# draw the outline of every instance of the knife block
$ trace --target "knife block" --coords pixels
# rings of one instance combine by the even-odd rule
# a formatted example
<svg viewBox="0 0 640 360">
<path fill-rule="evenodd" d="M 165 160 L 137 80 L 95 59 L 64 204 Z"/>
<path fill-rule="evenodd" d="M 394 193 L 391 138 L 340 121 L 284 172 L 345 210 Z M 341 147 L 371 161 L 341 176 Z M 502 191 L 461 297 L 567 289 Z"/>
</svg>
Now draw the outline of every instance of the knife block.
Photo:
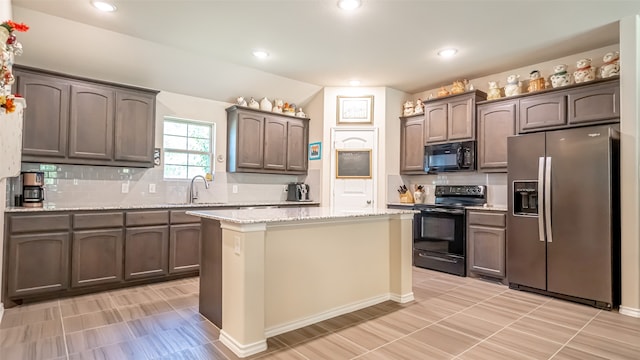
<svg viewBox="0 0 640 360">
<path fill-rule="evenodd" d="M 412 194 L 409 192 L 407 192 L 403 194 L 400 194 L 400 203 L 414 203 L 414 200 Z"/>
</svg>

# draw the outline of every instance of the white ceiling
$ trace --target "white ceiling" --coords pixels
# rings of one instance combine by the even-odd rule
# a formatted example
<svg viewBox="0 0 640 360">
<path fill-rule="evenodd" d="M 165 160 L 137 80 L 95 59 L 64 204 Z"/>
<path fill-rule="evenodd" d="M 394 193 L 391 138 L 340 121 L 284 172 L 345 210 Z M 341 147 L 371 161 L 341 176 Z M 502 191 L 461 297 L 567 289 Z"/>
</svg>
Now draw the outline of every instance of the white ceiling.
<svg viewBox="0 0 640 360">
<path fill-rule="evenodd" d="M 347 86 L 350 79 L 360 79 L 363 86 L 385 86 L 412 93 L 450 84 L 455 79 L 479 77 L 584 51 L 618 43 L 618 19 L 640 13 L 640 1 L 534 1 L 516 0 L 490 1 L 364 0 L 361 8 L 349 14 L 337 9 L 336 0 L 232 0 L 115 0 L 118 12 L 106 14 L 95 11 L 86 0 L 12 0 L 14 20 L 25 22 L 33 28 L 27 33 L 18 35 L 25 48 L 24 59 L 17 62 L 69 72 L 69 54 L 76 60 L 73 66 L 80 75 L 98 74 L 103 77 L 134 83 L 221 101 L 230 101 L 239 95 L 260 97 L 271 91 L 273 97 L 295 97 L 295 101 L 304 101 L 322 86 Z M 144 40 L 175 51 L 182 59 L 194 59 L 175 68 L 175 58 L 169 55 L 156 58 L 141 65 L 134 66 L 127 63 L 135 60 L 135 50 L 128 50 L 120 55 L 133 58 L 109 66 L 114 61 L 92 50 L 104 40 L 88 34 L 93 27 L 100 28 Z M 449 60 L 440 59 L 436 54 L 439 49 L 450 46 L 459 48 L 458 56 Z M 251 54 L 254 48 L 264 48 L 272 55 L 265 61 L 256 60 Z M 67 31 L 56 35 L 58 48 L 50 44 L 56 31 Z M 77 23 L 88 24 L 84 27 L 70 26 Z M 69 38 L 73 43 L 63 44 Z M 57 55 L 64 51 L 67 56 Z"/>
</svg>

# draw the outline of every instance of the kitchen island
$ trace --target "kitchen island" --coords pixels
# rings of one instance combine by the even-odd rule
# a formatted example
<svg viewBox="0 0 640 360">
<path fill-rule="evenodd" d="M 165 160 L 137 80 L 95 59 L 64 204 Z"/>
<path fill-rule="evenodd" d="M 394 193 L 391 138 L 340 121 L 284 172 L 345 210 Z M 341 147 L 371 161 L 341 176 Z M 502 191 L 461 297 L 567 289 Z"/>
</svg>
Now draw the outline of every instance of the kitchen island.
<svg viewBox="0 0 640 360">
<path fill-rule="evenodd" d="M 412 224 L 414 211 L 401 209 L 339 210 L 323 207 L 315 208 L 304 207 L 271 209 L 192 211 L 187 214 L 201 217 L 201 247 L 200 312 L 220 328 L 220 341 L 241 358 L 266 350 L 267 338 L 388 300 L 404 303 L 413 300 L 412 283 Z"/>
</svg>

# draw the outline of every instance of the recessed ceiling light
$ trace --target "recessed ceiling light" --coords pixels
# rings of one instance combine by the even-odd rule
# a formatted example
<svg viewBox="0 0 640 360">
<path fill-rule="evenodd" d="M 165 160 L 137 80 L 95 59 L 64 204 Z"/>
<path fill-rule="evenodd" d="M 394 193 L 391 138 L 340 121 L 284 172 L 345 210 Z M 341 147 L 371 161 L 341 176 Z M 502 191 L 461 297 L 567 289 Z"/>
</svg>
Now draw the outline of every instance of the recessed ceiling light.
<svg viewBox="0 0 640 360">
<path fill-rule="evenodd" d="M 352 86 L 358 86 L 362 83 L 358 80 L 350 80 L 349 83 Z"/>
<path fill-rule="evenodd" d="M 349 11 L 350 10 L 354 10 L 360 7 L 361 5 L 361 0 L 339 0 L 337 4 L 340 9 Z"/>
<path fill-rule="evenodd" d="M 101 11 L 106 12 L 112 12 L 116 10 L 117 9 L 115 5 L 111 3 L 103 1 L 91 1 L 91 4 L 96 8 Z"/>
<path fill-rule="evenodd" d="M 254 50 L 253 53 L 254 56 L 260 59 L 264 59 L 268 57 L 269 55 L 269 53 L 263 50 Z"/>
<path fill-rule="evenodd" d="M 442 57 L 447 58 L 454 56 L 457 52 L 458 50 L 454 48 L 449 48 L 447 49 L 439 50 L 438 55 Z"/>
</svg>

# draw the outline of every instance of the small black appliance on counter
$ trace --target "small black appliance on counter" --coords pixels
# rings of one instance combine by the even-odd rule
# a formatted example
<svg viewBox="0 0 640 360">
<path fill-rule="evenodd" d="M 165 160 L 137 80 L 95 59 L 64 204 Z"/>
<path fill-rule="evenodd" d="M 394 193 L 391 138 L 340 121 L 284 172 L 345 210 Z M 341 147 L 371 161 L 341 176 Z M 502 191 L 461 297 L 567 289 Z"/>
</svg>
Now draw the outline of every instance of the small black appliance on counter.
<svg viewBox="0 0 640 360">
<path fill-rule="evenodd" d="M 289 183 L 287 191 L 287 201 L 300 201 L 298 202 L 306 201 L 310 201 L 309 194 L 309 185 L 304 183 Z"/>
</svg>

